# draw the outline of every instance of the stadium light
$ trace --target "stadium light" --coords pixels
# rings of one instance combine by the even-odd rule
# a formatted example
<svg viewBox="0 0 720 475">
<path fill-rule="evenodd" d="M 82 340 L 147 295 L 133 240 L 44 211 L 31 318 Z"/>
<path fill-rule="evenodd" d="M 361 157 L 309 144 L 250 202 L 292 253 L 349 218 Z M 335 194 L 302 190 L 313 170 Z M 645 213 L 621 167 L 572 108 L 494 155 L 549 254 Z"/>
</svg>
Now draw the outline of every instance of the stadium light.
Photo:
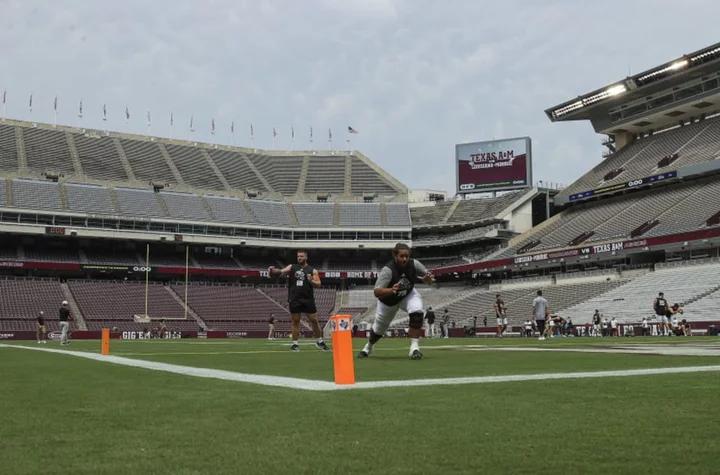
<svg viewBox="0 0 720 475">
<path fill-rule="evenodd" d="M 612 97 L 627 91 L 626 85 L 618 84 L 607 89 L 608 96 Z"/>
<path fill-rule="evenodd" d="M 686 58 L 675 62 L 668 66 L 645 75 L 638 78 L 638 81 L 643 81 L 668 72 L 675 71 L 682 69 L 688 66 L 689 62 Z"/>
<path fill-rule="evenodd" d="M 563 107 L 557 109 L 552 112 L 556 118 L 576 110 L 584 106 L 582 99 L 573 103 Z"/>
<path fill-rule="evenodd" d="M 713 55 L 720 54 L 720 47 L 714 49 L 694 56 L 690 58 L 690 62 L 695 62 Z"/>
</svg>

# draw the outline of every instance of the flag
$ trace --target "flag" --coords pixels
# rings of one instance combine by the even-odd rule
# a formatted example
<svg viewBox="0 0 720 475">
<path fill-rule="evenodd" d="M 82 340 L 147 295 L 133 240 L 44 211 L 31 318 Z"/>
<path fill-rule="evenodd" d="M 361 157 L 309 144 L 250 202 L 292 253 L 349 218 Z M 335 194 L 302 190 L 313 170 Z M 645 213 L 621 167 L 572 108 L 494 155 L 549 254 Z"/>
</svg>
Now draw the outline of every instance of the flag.
<svg viewBox="0 0 720 475">
<path fill-rule="evenodd" d="M 103 107 L 103 121 L 107 121 L 107 115 L 106 104 L 104 104 Z"/>
<path fill-rule="evenodd" d="M 293 140 L 295 136 L 294 131 L 294 126 L 291 126 L 291 137 Z"/>
<path fill-rule="evenodd" d="M 151 125 L 151 114 L 149 110 L 147 113 L 147 124 L 149 128 Z"/>
<path fill-rule="evenodd" d="M 310 138 L 311 142 L 313 138 L 313 129 L 314 128 L 310 127 Z"/>
<path fill-rule="evenodd" d="M 4 106 L 6 103 L 6 91 L 7 93 L 6 88 L 3 93 L 3 97 L 2 102 Z"/>
<path fill-rule="evenodd" d="M 194 119 L 193 116 L 191 116 L 190 121 L 190 131 L 192 132 L 194 131 L 193 120 Z"/>
<path fill-rule="evenodd" d="M 328 141 L 331 142 L 332 142 L 332 133 L 331 129 L 328 129 Z"/>
<path fill-rule="evenodd" d="M 33 95 L 33 93 L 30 94 L 29 103 L 29 109 L 31 113 L 32 111 Z"/>
<path fill-rule="evenodd" d="M 254 136 L 254 129 L 252 124 L 250 124 L 250 132 L 251 140 Z"/>
<path fill-rule="evenodd" d="M 171 112 L 170 117 L 170 126 L 173 127 L 174 123 L 174 117 L 173 112 Z"/>
<path fill-rule="evenodd" d="M 58 101 L 57 96 L 55 96 L 54 101 L 54 111 L 57 112 Z"/>
<path fill-rule="evenodd" d="M 234 134 L 234 121 L 232 121 L 231 124 L 231 134 Z"/>
<path fill-rule="evenodd" d="M 126 123 L 129 120 L 130 116 L 129 109 L 127 105 L 125 111 L 126 119 Z"/>
<path fill-rule="evenodd" d="M 80 100 L 79 109 L 79 117 L 82 118 L 83 114 L 83 106 L 82 99 Z"/>
<path fill-rule="evenodd" d="M 358 134 L 359 132 L 354 129 L 350 126 L 348 126 L 348 133 L 351 134 Z"/>
<path fill-rule="evenodd" d="M 273 127 L 273 137 L 274 139 L 277 135 L 277 133 L 275 127 Z"/>
<path fill-rule="evenodd" d="M 211 134 L 214 135 L 215 133 L 215 123 L 214 118 L 212 118 L 211 125 Z"/>
</svg>

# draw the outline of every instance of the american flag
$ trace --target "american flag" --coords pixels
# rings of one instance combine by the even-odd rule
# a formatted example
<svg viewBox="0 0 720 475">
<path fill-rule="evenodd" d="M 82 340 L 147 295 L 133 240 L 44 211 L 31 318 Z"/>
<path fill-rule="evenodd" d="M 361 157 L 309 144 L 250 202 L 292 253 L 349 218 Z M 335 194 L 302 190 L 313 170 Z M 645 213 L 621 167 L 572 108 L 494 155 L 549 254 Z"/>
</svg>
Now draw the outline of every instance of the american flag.
<svg viewBox="0 0 720 475">
<path fill-rule="evenodd" d="M 351 134 L 358 134 L 359 132 L 351 127 L 352 126 L 348 126 L 348 133 Z"/>
</svg>

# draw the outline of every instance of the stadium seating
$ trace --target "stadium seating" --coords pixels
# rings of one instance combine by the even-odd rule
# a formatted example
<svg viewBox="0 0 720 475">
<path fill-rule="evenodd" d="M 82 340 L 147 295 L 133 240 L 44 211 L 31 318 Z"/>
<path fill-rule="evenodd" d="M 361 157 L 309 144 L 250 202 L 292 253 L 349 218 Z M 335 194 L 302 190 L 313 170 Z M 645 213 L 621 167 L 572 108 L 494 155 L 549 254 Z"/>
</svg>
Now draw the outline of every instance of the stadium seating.
<svg viewBox="0 0 720 475">
<path fill-rule="evenodd" d="M 461 200 L 447 221 L 449 224 L 456 223 L 476 222 L 479 221 L 493 219 L 501 212 L 527 191 L 520 191 L 507 193 L 496 198 L 475 199 Z"/>
<path fill-rule="evenodd" d="M 160 149 L 156 143 L 149 141 L 144 141 L 121 139 L 120 141 L 123 149 L 137 180 L 147 183 L 154 182 L 165 184 L 176 184 L 176 181 Z"/>
<path fill-rule="evenodd" d="M 2 124 L 0 124 L 0 169 L 5 170 L 16 170 L 18 166 L 18 157 L 15 134 L 15 127 Z"/>
<path fill-rule="evenodd" d="M 442 202 L 436 202 L 432 205 L 425 206 L 411 207 L 410 210 L 411 218 L 413 225 L 418 227 L 425 226 L 436 226 L 442 223 L 443 219 L 450 210 L 454 203 L 453 201 L 446 201 Z"/>
<path fill-rule="evenodd" d="M 55 331 L 59 329 L 58 320 L 58 310 L 64 298 L 59 282 L 55 280 L 44 279 L 40 280 L 8 278 L 0 280 L 0 300 L 3 304 L 3 308 L 0 314 L 0 330 L 32 331 L 36 329 L 36 318 L 42 310 L 45 314 L 47 331 Z"/>
<path fill-rule="evenodd" d="M 397 194 L 397 190 L 391 186 L 376 172 L 368 165 L 356 157 L 353 157 L 351 167 L 351 193 L 358 195 L 372 193 L 380 195 L 392 195 Z"/>
<path fill-rule="evenodd" d="M 386 203 L 386 208 L 387 226 L 400 226 L 409 227 L 411 223 L 410 215 L 408 207 L 406 203 Z"/>
<path fill-rule="evenodd" d="M 664 292 L 669 304 L 677 303 L 682 304 L 720 289 L 720 283 L 717 278 L 720 273 L 720 263 L 710 263 L 705 265 L 670 267 L 647 273 L 630 281 L 619 287 L 577 303 L 562 313 L 573 318 L 575 323 L 585 323 L 590 321 L 595 309 L 609 317 L 615 317 L 619 322 L 637 323 L 644 317 L 650 317 L 654 315 L 652 304 L 659 292 Z M 691 320 L 698 316 L 689 311 L 682 317 Z M 702 298 L 688 308 L 701 304 Z M 712 319 L 718 319 L 716 314 Z"/>
<path fill-rule="evenodd" d="M 68 285 L 87 325 L 88 330 L 97 330 L 116 327 L 120 330 L 134 330 L 138 331 L 150 327 L 157 326 L 157 319 L 165 319 L 169 330 L 183 330 L 188 331 L 197 330 L 200 325 L 191 317 L 184 319 L 184 307 L 174 299 L 161 283 L 151 283 L 148 287 L 148 315 L 155 321 L 151 324 L 134 322 L 133 315 L 145 315 L 145 284 L 140 282 L 92 281 L 70 280 Z"/>
<path fill-rule="evenodd" d="M 260 223 L 273 226 L 291 226 L 291 219 L 287 205 L 284 201 L 273 201 L 249 199 L 246 202 Z"/>
<path fill-rule="evenodd" d="M 561 195 L 566 196 L 576 193 L 611 185 L 638 178 L 642 178 L 656 174 L 707 161 L 717 158 L 718 146 L 720 139 L 720 118 L 715 118 L 672 129 L 637 141 L 610 156 L 574 183 L 562 191 Z M 669 166 L 658 170 L 657 164 L 663 157 L 678 152 L 679 158 Z M 603 179 L 609 172 L 620 169 L 624 171 L 608 181 Z"/>
<path fill-rule="evenodd" d="M 47 129 L 26 127 L 21 129 L 23 133 L 24 146 L 28 169 L 40 173 L 51 171 L 65 174 L 69 176 L 74 174 L 75 170 L 73 165 L 67 136 L 64 132 Z"/>
<path fill-rule="evenodd" d="M 116 215 L 117 213 L 114 208 L 108 187 L 98 185 L 92 185 L 73 183 L 67 183 L 65 186 L 68 203 L 68 209 L 75 212 L 80 212 L 96 214 Z"/>
<path fill-rule="evenodd" d="M 165 213 L 160 207 L 155 193 L 149 190 L 133 188 L 116 187 L 115 192 L 122 214 L 129 216 L 154 217 L 157 218 L 164 217 Z"/>
<path fill-rule="evenodd" d="M 25 179 L 16 179 L 12 181 L 13 197 L 14 207 L 25 209 L 50 210 L 62 210 L 62 205 L 58 183 L 53 182 Z"/>
<path fill-rule="evenodd" d="M 534 228 L 522 235 L 518 242 L 492 258 L 510 257 L 526 245 L 536 240 L 541 242 L 529 250 L 531 252 L 568 246 L 571 241 L 586 232 L 593 232 L 587 243 L 605 240 L 614 240 L 630 238 L 630 234 L 643 223 L 658 220 L 659 224 L 646 235 L 651 236 L 675 232 L 693 231 L 705 227 L 705 221 L 717 211 L 720 200 L 720 180 L 715 179 L 686 185 L 677 185 L 658 190 L 651 190 L 628 196 L 619 196 L 594 203 L 581 204 L 564 211 L 555 217 L 553 221 L 542 227 Z"/>
<path fill-rule="evenodd" d="M 315 156 L 309 158 L 309 163 L 305 185 L 304 189 L 305 193 L 329 193 L 333 195 L 342 195 L 345 190 L 345 169 L 346 158 L 333 156 Z"/>
<path fill-rule="evenodd" d="M 234 151 L 211 149 L 208 152 L 216 165 L 233 189 L 242 190 L 260 190 L 267 191 L 260 178 L 250 167 L 246 154 Z"/>
<path fill-rule="evenodd" d="M 330 227 L 333 225 L 335 207 L 334 203 L 300 202 L 294 202 L 293 205 L 299 226 L 307 226 Z"/>
<path fill-rule="evenodd" d="M 173 162 L 186 184 L 195 187 L 202 189 L 223 189 L 223 185 L 208 163 L 200 148 L 196 147 L 167 144 L 165 147 Z"/>
<path fill-rule="evenodd" d="M 231 197 L 208 195 L 203 196 L 209 206 L 215 220 L 223 222 L 239 224 L 247 224 L 256 222 L 255 218 L 248 212 L 243 204 L 239 199 Z"/>
<path fill-rule="evenodd" d="M 85 134 L 72 134 L 73 139 L 76 147 L 84 174 L 93 178 L 114 181 L 123 181 L 128 180 L 127 173 L 123 167 L 117 148 L 113 139 L 105 136 L 92 136 Z"/>
<path fill-rule="evenodd" d="M 339 224 L 342 226 L 381 226 L 380 203 L 366 203 L 342 202 L 339 204 L 340 212 Z"/>
<path fill-rule="evenodd" d="M 212 219 L 203 206 L 201 198 L 194 194 L 188 193 L 166 192 L 164 191 L 159 193 L 160 198 L 163 200 L 171 218 L 206 222 Z"/>
</svg>

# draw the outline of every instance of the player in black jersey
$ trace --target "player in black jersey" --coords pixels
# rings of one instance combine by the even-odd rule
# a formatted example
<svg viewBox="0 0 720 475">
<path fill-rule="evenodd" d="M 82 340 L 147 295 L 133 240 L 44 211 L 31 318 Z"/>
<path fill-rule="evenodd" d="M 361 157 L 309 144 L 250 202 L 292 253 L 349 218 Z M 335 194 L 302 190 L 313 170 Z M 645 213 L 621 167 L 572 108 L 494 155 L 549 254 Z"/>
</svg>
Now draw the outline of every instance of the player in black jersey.
<svg viewBox="0 0 720 475">
<path fill-rule="evenodd" d="M 321 288 L 321 283 L 318 271 L 307 264 L 307 252 L 300 249 L 297 253 L 297 264 L 290 264 L 280 270 L 272 266 L 268 269 L 270 277 L 280 277 L 285 276 L 289 277 L 288 286 L 288 300 L 292 321 L 292 329 L 291 334 L 293 343 L 291 347 L 291 351 L 299 351 L 298 337 L 301 315 L 304 313 L 311 324 L 316 341 L 316 347 L 324 351 L 330 350 L 324 342 L 318 320 L 317 310 L 314 297 L 314 288 Z"/>
</svg>

